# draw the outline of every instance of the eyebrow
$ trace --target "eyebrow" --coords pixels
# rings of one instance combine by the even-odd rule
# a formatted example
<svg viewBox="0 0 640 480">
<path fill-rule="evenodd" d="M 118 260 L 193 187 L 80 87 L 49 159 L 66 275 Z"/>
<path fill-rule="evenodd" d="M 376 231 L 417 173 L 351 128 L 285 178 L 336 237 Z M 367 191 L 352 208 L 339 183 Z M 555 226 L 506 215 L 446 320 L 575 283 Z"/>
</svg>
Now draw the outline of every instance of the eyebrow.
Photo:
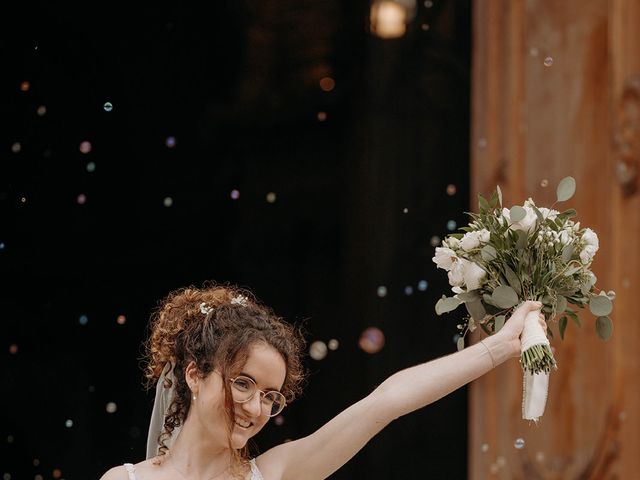
<svg viewBox="0 0 640 480">
<path fill-rule="evenodd" d="M 254 383 L 258 384 L 257 380 L 251 375 L 245 372 L 243 372 L 241 371 L 239 375 L 247 377 L 254 381 Z M 266 387 L 266 391 L 274 391 L 279 392 L 281 393 L 279 389 L 274 387 Z"/>
</svg>

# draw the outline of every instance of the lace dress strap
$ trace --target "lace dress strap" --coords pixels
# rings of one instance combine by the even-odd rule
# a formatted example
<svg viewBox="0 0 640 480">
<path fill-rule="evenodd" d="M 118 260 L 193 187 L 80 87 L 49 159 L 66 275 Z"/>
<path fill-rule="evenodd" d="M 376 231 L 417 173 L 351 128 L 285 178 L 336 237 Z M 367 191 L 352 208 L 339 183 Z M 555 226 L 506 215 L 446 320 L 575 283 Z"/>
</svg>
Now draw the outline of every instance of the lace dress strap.
<svg viewBox="0 0 640 480">
<path fill-rule="evenodd" d="M 263 476 L 262 475 L 257 466 L 254 458 L 250 460 L 251 471 L 252 473 L 251 480 L 264 480 Z"/>
<path fill-rule="evenodd" d="M 125 463 L 124 466 L 128 473 L 128 476 L 129 480 L 136 480 L 135 472 L 135 468 L 133 464 L 129 463 Z"/>
</svg>

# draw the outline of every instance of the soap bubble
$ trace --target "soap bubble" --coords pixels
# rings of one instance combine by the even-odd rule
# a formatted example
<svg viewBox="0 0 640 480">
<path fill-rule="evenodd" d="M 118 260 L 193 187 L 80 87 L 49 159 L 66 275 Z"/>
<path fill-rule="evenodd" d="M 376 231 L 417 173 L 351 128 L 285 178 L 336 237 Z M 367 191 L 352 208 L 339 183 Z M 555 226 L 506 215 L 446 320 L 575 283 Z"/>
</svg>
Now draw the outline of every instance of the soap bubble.
<svg viewBox="0 0 640 480">
<path fill-rule="evenodd" d="M 117 404 L 114 402 L 108 402 L 106 405 L 106 409 L 107 413 L 115 413 L 117 410 Z"/>
<path fill-rule="evenodd" d="M 517 438 L 514 443 L 514 447 L 517 449 L 521 449 L 524 448 L 525 444 L 525 443 L 524 439 L 520 438 Z"/>
<path fill-rule="evenodd" d="M 309 353 L 312 358 L 317 361 L 321 360 L 325 358 L 327 354 L 327 347 L 325 343 L 321 341 L 314 341 L 310 346 Z"/>
<path fill-rule="evenodd" d="M 163 205 L 168 208 L 169 206 L 170 208 L 173 204 L 173 200 L 172 197 L 165 197 L 163 201 Z"/>
<path fill-rule="evenodd" d="M 381 298 L 385 297 L 387 294 L 387 287 L 385 286 L 379 286 L 377 289 L 377 296 Z"/>
<path fill-rule="evenodd" d="M 370 354 L 374 354 L 380 351 L 384 346 L 385 342 L 385 338 L 383 332 L 379 329 L 375 327 L 369 327 L 363 331 L 360 337 L 359 341 L 359 345 L 362 350 Z"/>
<path fill-rule="evenodd" d="M 65 423 L 65 425 L 68 429 L 69 428 L 73 427 L 73 420 L 69 419 L 67 419 Z"/>
<path fill-rule="evenodd" d="M 336 339 L 330 339 L 328 343 L 328 348 L 333 351 L 338 349 L 339 345 L 339 341 Z"/>
<path fill-rule="evenodd" d="M 113 106 L 111 102 L 105 102 L 103 106 L 103 108 L 106 112 L 110 112 L 113 110 Z"/>
<path fill-rule="evenodd" d="M 548 67 L 552 66 L 553 62 L 553 58 L 549 56 L 545 58 L 544 62 L 544 66 Z"/>
<path fill-rule="evenodd" d="M 422 291 L 426 291 L 428 287 L 428 282 L 425 280 L 420 280 L 418 283 L 418 290 Z"/>
</svg>

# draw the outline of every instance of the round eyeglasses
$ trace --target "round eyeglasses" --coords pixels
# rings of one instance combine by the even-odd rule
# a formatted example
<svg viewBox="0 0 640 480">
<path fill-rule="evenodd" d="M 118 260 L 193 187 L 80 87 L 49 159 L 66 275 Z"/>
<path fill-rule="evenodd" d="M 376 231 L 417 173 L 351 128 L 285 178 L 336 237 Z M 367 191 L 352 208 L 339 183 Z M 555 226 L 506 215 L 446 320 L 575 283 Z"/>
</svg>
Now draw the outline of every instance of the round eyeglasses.
<svg viewBox="0 0 640 480">
<path fill-rule="evenodd" d="M 231 388 L 233 400 L 237 403 L 245 403 L 249 401 L 254 397 L 256 393 L 260 393 L 261 405 L 263 413 L 271 417 L 278 415 L 286 406 L 286 400 L 283 394 L 277 391 L 271 391 L 265 392 L 258 389 L 256 384 L 251 378 L 244 376 L 239 376 L 235 378 L 230 378 Z"/>
</svg>

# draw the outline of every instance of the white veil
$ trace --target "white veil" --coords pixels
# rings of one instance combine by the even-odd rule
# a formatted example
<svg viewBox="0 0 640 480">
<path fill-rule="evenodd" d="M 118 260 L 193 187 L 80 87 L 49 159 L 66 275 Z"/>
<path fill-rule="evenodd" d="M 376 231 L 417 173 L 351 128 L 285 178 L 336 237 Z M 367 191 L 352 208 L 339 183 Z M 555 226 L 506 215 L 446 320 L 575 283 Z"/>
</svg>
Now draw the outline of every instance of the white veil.
<svg viewBox="0 0 640 480">
<path fill-rule="evenodd" d="M 150 422 L 147 441 L 146 458 L 149 459 L 158 455 L 159 451 L 158 438 L 164 428 L 164 422 L 170 406 L 175 396 L 175 380 L 171 366 L 171 362 L 167 362 L 157 383 L 154 404 Z M 172 432 L 171 436 L 165 441 L 165 445 L 170 448 L 180 432 L 181 426 L 175 428 Z M 170 379 L 173 385 L 169 388 L 164 387 L 165 379 Z"/>
</svg>

